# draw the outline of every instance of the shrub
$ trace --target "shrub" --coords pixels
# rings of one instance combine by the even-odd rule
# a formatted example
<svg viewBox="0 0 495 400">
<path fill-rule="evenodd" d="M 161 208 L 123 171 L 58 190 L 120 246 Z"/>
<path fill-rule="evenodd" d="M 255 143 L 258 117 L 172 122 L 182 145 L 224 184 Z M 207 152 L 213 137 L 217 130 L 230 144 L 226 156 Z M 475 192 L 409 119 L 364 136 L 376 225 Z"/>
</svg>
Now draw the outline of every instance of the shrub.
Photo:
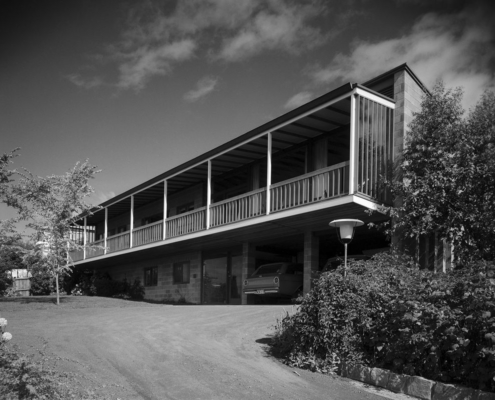
<svg viewBox="0 0 495 400">
<path fill-rule="evenodd" d="M 274 350 L 282 354 L 289 365 L 325 372 L 338 371 L 343 365 L 357 363 L 389 369 L 395 372 L 421 376 L 445 382 L 458 383 L 495 392 L 495 271 L 493 265 L 481 263 L 447 274 L 439 274 L 417 269 L 409 259 L 393 255 L 383 254 L 375 256 L 372 260 L 353 263 L 348 266 L 347 279 L 343 277 L 342 268 L 321 275 L 310 292 L 304 297 L 298 312 L 292 316 L 288 315 L 279 322 L 274 340 Z"/>
</svg>

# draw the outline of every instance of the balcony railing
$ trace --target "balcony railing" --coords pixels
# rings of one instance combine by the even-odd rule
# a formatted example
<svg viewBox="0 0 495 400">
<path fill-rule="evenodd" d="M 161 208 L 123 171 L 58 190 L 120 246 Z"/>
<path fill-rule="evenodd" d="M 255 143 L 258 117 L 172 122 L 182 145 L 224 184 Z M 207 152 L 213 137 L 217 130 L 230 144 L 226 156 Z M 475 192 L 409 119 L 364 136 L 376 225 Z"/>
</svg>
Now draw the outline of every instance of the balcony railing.
<svg viewBox="0 0 495 400">
<path fill-rule="evenodd" d="M 266 188 L 262 188 L 236 197 L 212 204 L 210 208 L 211 215 L 210 220 L 211 227 L 223 225 L 255 217 L 266 214 Z"/>
<path fill-rule="evenodd" d="M 322 201 L 344 195 L 349 193 L 349 161 L 341 163 L 281 182 L 271 185 L 271 191 L 270 212 L 276 212 Z M 220 226 L 266 215 L 266 188 L 262 188 L 226 200 L 215 203 L 210 206 L 210 227 Z M 189 212 L 167 218 L 166 222 L 166 238 L 172 238 L 204 230 L 206 229 L 206 207 L 202 207 Z M 141 227 L 135 228 L 132 233 L 132 242 L 135 247 L 163 240 L 163 221 L 158 221 Z M 125 232 L 107 238 L 107 253 L 115 252 L 130 248 L 130 232 Z M 104 240 L 93 242 L 93 246 L 99 246 L 103 248 L 91 249 L 86 250 L 86 258 L 96 257 L 104 254 Z M 82 252 L 71 252 L 72 261 L 83 260 Z"/>
<path fill-rule="evenodd" d="M 202 207 L 192 211 L 182 214 L 168 218 L 166 222 L 166 226 L 167 230 L 166 234 L 167 238 L 179 236 L 203 230 L 206 228 L 206 207 Z"/>
<path fill-rule="evenodd" d="M 163 221 L 159 221 L 140 227 L 133 229 L 133 247 L 155 242 L 163 239 Z"/>
<path fill-rule="evenodd" d="M 107 238 L 107 252 L 109 253 L 122 250 L 127 249 L 130 247 L 130 232 L 125 232 Z"/>
<path fill-rule="evenodd" d="M 75 251 L 71 251 L 70 254 L 72 261 L 72 262 L 76 262 L 84 259 L 84 250 L 73 250 Z"/>
<path fill-rule="evenodd" d="M 104 254 L 104 240 L 99 240 L 92 243 L 93 248 L 88 248 L 86 251 L 86 258 L 90 258 L 100 256 Z"/>
<path fill-rule="evenodd" d="M 320 201 L 347 194 L 349 190 L 349 161 L 341 163 L 322 169 L 288 180 L 271 185 L 271 197 L 270 208 L 271 212 L 276 212 Z"/>
</svg>

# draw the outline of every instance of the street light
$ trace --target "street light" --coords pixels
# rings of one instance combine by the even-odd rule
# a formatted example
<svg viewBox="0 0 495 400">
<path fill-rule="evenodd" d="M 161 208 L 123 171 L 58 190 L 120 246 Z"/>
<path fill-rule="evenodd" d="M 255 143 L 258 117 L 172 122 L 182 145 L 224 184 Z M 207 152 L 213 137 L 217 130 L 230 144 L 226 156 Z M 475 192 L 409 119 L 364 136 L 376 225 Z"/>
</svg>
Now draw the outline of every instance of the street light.
<svg viewBox="0 0 495 400">
<path fill-rule="evenodd" d="M 346 277 L 347 267 L 347 245 L 352 241 L 354 234 L 354 228 L 360 226 L 364 225 L 363 221 L 355 219 L 342 219 L 338 220 L 330 221 L 329 226 L 337 228 L 337 233 L 339 241 L 344 244 L 345 248 L 345 255 L 344 259 L 345 263 L 344 268 L 344 278 Z"/>
</svg>

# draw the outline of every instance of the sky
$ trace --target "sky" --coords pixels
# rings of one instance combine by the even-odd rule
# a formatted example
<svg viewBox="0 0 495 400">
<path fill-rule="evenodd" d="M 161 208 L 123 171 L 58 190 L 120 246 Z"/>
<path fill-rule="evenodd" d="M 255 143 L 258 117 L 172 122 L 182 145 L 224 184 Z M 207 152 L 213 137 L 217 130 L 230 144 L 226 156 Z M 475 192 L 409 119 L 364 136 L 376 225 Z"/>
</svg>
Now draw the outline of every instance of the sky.
<svg viewBox="0 0 495 400">
<path fill-rule="evenodd" d="M 440 79 L 449 87 L 463 86 L 465 109 L 473 107 L 484 90 L 495 88 L 495 1 L 372 0 L 314 0 L 166 0 L 162 1 L 76 0 L 2 0 L 0 14 L 0 154 L 21 147 L 14 166 L 23 167 L 40 176 L 65 174 L 78 161 L 88 161 L 102 170 L 91 183 L 95 191 L 91 202 L 98 204 L 257 127 L 347 82 L 361 83 L 406 62 L 429 89 Z M 1 205 L 0 220 L 11 216 L 11 212 Z"/>
</svg>

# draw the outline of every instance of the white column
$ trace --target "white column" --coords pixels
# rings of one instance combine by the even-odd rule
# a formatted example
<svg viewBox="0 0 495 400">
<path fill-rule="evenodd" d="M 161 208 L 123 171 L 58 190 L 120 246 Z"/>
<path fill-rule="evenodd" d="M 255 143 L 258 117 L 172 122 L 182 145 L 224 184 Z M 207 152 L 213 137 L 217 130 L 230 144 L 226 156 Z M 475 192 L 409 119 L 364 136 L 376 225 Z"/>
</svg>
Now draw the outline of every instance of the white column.
<svg viewBox="0 0 495 400">
<path fill-rule="evenodd" d="M 133 246 L 133 238 L 134 220 L 134 195 L 131 195 L 130 217 L 130 234 L 129 232 L 130 238 L 130 248 L 134 247 Z"/>
<path fill-rule="evenodd" d="M 270 187 L 271 187 L 272 165 L 272 134 L 273 133 L 269 132 L 267 138 L 268 138 L 267 159 L 267 186 L 266 191 L 267 189 L 266 198 L 266 215 L 270 214 L 271 194 Z"/>
<path fill-rule="evenodd" d="M 83 240 L 83 247 L 84 245 L 83 252 L 83 260 L 87 259 L 86 258 L 86 254 L 87 236 L 87 219 L 88 218 L 84 217 L 84 223 Z"/>
<path fill-rule="evenodd" d="M 206 218 L 206 229 L 209 229 L 210 225 L 210 213 L 211 197 L 212 189 L 211 191 L 212 181 L 211 173 L 212 171 L 212 161 L 208 159 L 208 166 L 207 187 L 207 191 Z"/>
<path fill-rule="evenodd" d="M 105 210 L 105 214 L 104 233 L 104 254 L 107 254 L 107 243 L 108 225 L 108 207 L 106 207 Z"/>
<path fill-rule="evenodd" d="M 164 189 L 163 208 L 163 234 L 162 236 L 164 241 L 166 238 L 166 228 L 167 218 L 168 208 L 167 199 L 168 197 L 167 192 L 168 184 L 167 180 L 163 180 L 164 185 Z"/>
<path fill-rule="evenodd" d="M 357 93 L 354 92 L 351 96 L 351 101 L 350 124 L 350 148 L 349 183 L 349 194 L 354 194 L 356 191 L 356 184 L 355 186 L 357 169 L 356 166 L 357 159 L 356 154 L 356 143 L 357 145 L 356 136 L 356 122 L 357 114 L 356 116 L 357 108 Z"/>
</svg>

